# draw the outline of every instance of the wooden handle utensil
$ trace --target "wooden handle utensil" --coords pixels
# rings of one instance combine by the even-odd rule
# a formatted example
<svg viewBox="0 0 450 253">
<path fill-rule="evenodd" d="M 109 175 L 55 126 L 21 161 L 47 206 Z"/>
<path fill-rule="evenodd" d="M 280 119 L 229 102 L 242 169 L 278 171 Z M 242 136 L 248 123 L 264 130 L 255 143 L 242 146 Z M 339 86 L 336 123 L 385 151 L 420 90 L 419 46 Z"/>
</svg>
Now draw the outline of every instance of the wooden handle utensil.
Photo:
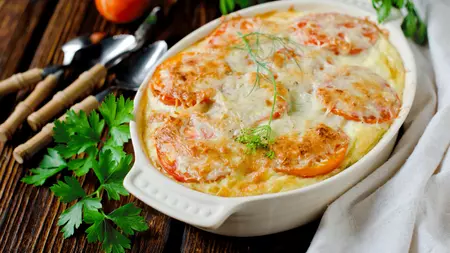
<svg viewBox="0 0 450 253">
<path fill-rule="evenodd" d="M 13 154 L 16 161 L 21 164 L 26 160 L 30 159 L 32 156 L 52 142 L 54 123 L 52 122 L 44 126 L 41 131 L 25 143 L 20 145 L 14 149 Z M 91 95 L 75 105 L 70 108 L 77 112 L 82 110 L 88 113 L 96 109 L 100 106 L 100 102 L 93 96 Z M 58 119 L 64 121 L 67 115 L 65 114 Z"/>
<path fill-rule="evenodd" d="M 69 107 L 77 100 L 87 95 L 96 88 L 100 88 L 103 84 L 103 80 L 107 74 L 107 70 L 103 64 L 98 64 L 81 74 L 78 79 L 62 91 L 55 94 L 51 101 L 50 101 L 37 111 L 28 116 L 27 120 L 29 125 L 35 131 L 41 128 L 45 123 L 49 122 L 52 118 L 65 109 Z"/>
<path fill-rule="evenodd" d="M 32 93 L 23 101 L 18 104 L 13 112 L 4 123 L 0 125 L 0 141 L 5 142 L 11 139 L 12 136 L 18 127 L 26 120 L 27 116 L 31 114 L 42 102 L 46 98 L 50 95 L 52 91 L 56 86 L 58 82 L 59 77 L 62 73 L 62 70 L 58 75 L 52 74 L 48 75 L 44 80 L 38 83 Z"/>
<path fill-rule="evenodd" d="M 9 78 L 0 82 L 0 96 L 9 94 L 10 93 L 23 89 L 32 87 L 37 83 L 42 80 L 42 76 L 43 70 L 38 68 L 34 68 L 22 73 L 15 74 Z"/>
</svg>

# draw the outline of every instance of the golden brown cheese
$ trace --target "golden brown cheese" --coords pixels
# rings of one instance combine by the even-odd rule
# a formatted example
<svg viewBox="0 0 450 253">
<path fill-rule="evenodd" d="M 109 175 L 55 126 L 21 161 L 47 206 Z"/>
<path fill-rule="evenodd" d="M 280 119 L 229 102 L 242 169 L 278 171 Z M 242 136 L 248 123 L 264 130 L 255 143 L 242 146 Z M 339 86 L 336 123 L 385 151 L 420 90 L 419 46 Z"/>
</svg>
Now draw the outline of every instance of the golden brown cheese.
<svg viewBox="0 0 450 253">
<path fill-rule="evenodd" d="M 374 24 L 366 20 L 335 13 L 304 13 L 292 11 L 273 12 L 249 18 L 235 17 L 226 19 L 210 35 L 162 63 L 156 70 L 144 94 L 139 112 L 141 116 L 138 125 L 145 151 L 154 166 L 173 179 L 193 189 L 214 195 L 227 196 L 242 196 L 272 193 L 300 188 L 321 181 L 338 173 L 360 159 L 377 143 L 399 113 L 404 84 L 404 70 L 400 56 L 387 39 L 387 35 Z M 259 137 L 269 135 L 269 140 L 259 139 L 261 145 L 254 148 L 253 152 L 242 142 L 251 140 L 255 131 Z M 243 138 L 243 132 L 252 134 Z"/>
</svg>

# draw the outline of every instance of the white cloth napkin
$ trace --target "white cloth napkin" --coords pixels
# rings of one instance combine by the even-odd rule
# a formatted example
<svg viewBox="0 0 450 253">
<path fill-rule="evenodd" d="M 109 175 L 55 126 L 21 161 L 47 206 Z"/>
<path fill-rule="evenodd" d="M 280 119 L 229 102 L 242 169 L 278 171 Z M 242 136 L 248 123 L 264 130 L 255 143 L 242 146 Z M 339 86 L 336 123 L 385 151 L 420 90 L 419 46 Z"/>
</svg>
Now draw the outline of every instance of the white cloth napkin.
<svg viewBox="0 0 450 253">
<path fill-rule="evenodd" d="M 399 252 L 422 253 L 450 252 L 450 155 L 448 151 L 450 140 L 450 0 L 418 0 L 414 3 L 428 24 L 429 46 L 424 48 L 410 43 L 415 55 L 418 74 L 417 92 L 413 107 L 403 127 L 404 132 L 389 160 L 370 175 L 331 204 L 322 218 L 319 228 L 307 253 L 395 253 Z"/>
</svg>

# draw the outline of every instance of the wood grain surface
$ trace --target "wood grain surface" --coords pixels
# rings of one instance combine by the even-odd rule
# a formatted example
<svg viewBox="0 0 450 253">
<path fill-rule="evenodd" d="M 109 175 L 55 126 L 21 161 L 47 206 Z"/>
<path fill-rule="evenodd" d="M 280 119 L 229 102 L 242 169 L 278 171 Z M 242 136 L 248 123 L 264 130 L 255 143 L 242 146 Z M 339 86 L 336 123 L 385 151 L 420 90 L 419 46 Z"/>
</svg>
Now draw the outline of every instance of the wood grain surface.
<svg viewBox="0 0 450 253">
<path fill-rule="evenodd" d="M 111 34 L 132 33 L 139 24 L 140 20 L 127 25 L 115 25 L 108 22 L 98 15 L 93 0 L 0 0 L 0 80 L 17 73 L 35 67 L 41 67 L 62 62 L 63 56 L 60 47 L 67 41 L 74 37 L 99 31 Z M 0 252 L 101 252 L 100 244 L 88 244 L 84 233 L 85 227 L 81 226 L 72 238 L 64 240 L 57 224 L 57 218 L 67 206 L 58 201 L 48 188 L 57 180 L 51 180 L 41 187 L 34 187 L 20 182 L 21 178 L 42 159 L 43 152 L 39 153 L 31 160 L 22 165 L 15 162 L 12 155 L 14 147 L 22 143 L 34 134 L 26 124 L 14 134 L 13 139 L 4 145 L 0 143 Z M 124 203 L 133 202 L 142 209 L 150 228 L 147 232 L 137 233 L 132 239 L 132 248 L 129 252 L 252 252 L 305 252 L 318 225 L 318 221 L 293 230 L 269 236 L 249 238 L 237 238 L 214 235 L 173 219 L 152 209 L 130 195 L 118 201 L 106 204 L 106 211 Z M 154 35 L 154 39 L 164 39 L 172 44 L 196 28 L 217 17 L 219 13 L 217 4 L 220 0 L 178 0 L 177 4 L 172 8 L 170 21 L 159 27 Z M 0 98 L 0 118 L 2 122 L 10 113 L 13 108 L 28 92 L 22 91 L 17 94 L 13 94 Z M 96 178 L 91 173 L 81 179 L 83 187 L 88 191 L 95 187 Z M 151 1 L 154 5 L 169 1 Z M 127 151 L 132 152 L 131 145 L 127 144 Z"/>
</svg>

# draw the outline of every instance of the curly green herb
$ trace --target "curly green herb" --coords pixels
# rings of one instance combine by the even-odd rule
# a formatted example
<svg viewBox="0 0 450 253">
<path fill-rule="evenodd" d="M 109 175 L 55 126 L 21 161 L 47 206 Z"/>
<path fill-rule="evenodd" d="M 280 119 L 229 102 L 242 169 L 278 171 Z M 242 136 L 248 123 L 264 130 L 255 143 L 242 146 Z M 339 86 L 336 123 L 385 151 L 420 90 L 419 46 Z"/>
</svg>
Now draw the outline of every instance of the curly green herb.
<svg viewBox="0 0 450 253">
<path fill-rule="evenodd" d="M 102 194 L 106 195 L 107 199 L 119 200 L 121 196 L 127 196 L 128 192 L 123 186 L 123 179 L 131 167 L 132 157 L 124 152 L 123 145 L 130 140 L 129 122 L 133 117 L 133 104 L 131 100 L 125 100 L 123 96 L 117 99 L 112 94 L 105 99 L 98 111 L 101 113 L 92 112 L 88 115 L 82 111 L 77 113 L 72 110 L 68 112 L 65 122 L 56 121 L 54 129 L 54 139 L 57 144 L 56 148 L 49 148 L 38 169 L 32 169 L 30 175 L 23 178 L 22 182 L 39 186 L 44 184 L 47 180 L 65 169 L 72 171 L 74 176 L 70 177 L 66 176 L 64 180 L 59 180 L 50 189 L 63 203 L 77 202 L 62 212 L 57 223 L 61 228 L 64 238 L 72 236 L 82 223 L 91 224 L 86 230 L 88 242 L 101 242 L 104 252 L 123 252 L 130 247 L 131 240 L 127 237 L 137 231 L 143 231 L 149 229 L 144 217 L 139 215 L 141 210 L 132 204 L 126 204 L 106 215 L 102 208 Z M 99 182 L 97 189 L 89 194 L 85 192 L 76 177 L 85 175 L 92 170 Z M 103 140 L 102 135 L 106 125 L 109 129 L 107 137 Z M 82 158 L 72 158 L 80 154 L 85 154 Z"/>
</svg>

